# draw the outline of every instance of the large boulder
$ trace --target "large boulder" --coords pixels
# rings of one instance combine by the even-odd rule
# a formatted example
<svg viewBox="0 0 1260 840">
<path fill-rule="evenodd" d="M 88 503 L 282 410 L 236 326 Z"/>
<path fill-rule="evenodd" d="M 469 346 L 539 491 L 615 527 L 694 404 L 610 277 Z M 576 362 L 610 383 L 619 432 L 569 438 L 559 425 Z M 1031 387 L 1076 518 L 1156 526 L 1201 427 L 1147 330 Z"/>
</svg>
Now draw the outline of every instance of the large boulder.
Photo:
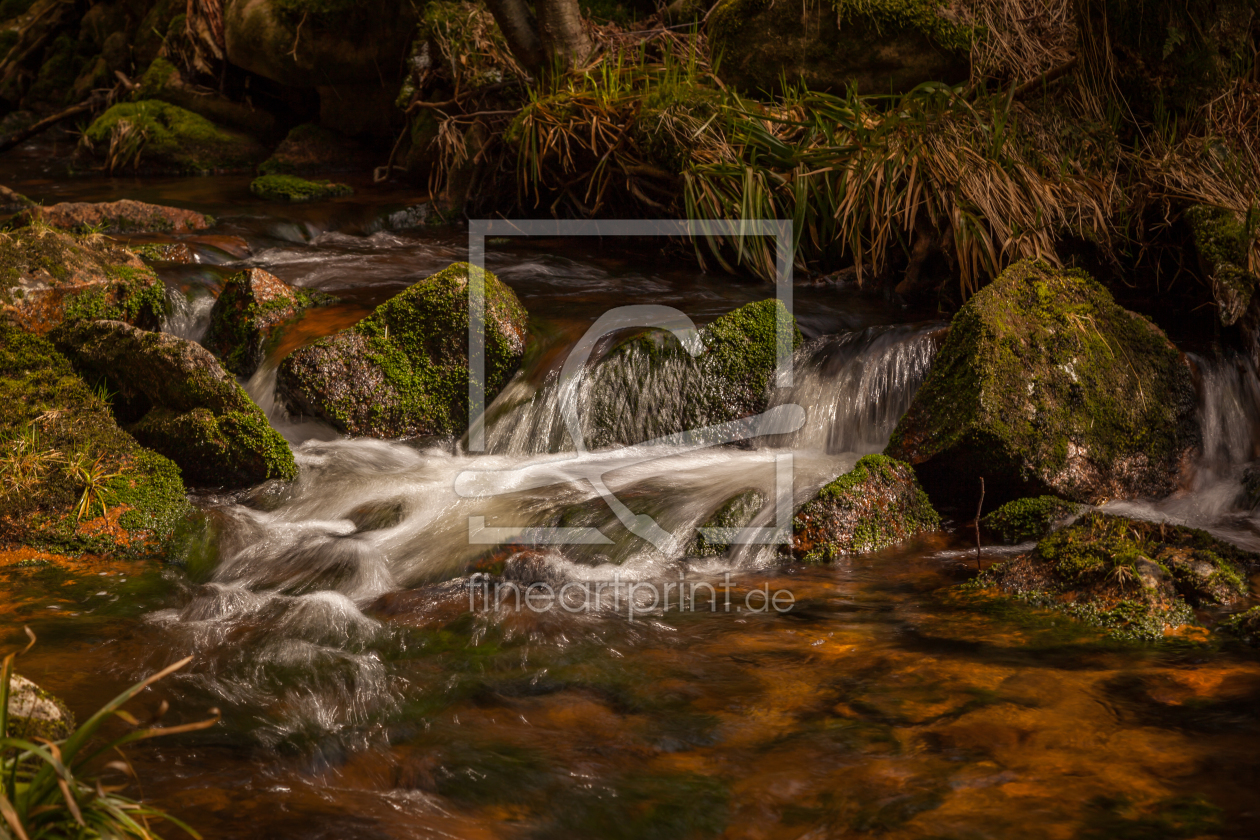
<svg viewBox="0 0 1260 840">
<path fill-rule="evenodd" d="M 1182 471 L 1199 447 L 1195 392 L 1188 362 L 1152 322 L 1117 305 L 1103 287 L 1079 271 L 1057 270 L 1037 261 L 1016 263 L 962 307 L 911 406 L 895 430 L 884 453 L 913 464 L 928 494 L 940 504 L 971 504 L 979 494 L 979 478 L 985 478 L 988 505 L 1023 497 L 1052 494 L 1069 500 L 1094 503 L 1109 498 L 1162 497 L 1176 489 Z"/>
<path fill-rule="evenodd" d="M 824 486 L 815 497 L 800 508 L 794 516 L 791 552 L 796 560 L 804 562 L 830 561 L 844 555 L 872 552 L 903 542 L 918 534 L 940 528 L 940 518 L 916 480 L 914 472 L 908 465 L 882 455 L 867 455 L 859 460 L 852 470 Z"/>
<path fill-rule="evenodd" d="M 190 210 L 124 199 L 112 202 L 66 202 L 48 206 L 31 207 L 26 216 L 53 228 L 83 232 L 125 233 L 130 232 L 160 232 L 181 233 L 201 230 L 209 227 L 211 222 L 204 214 Z"/>
<path fill-rule="evenodd" d="M 0 460 L 6 464 L 6 481 L 0 485 L 0 541 L 31 546 L 59 553 L 146 554 L 160 549 L 188 509 L 179 468 L 165 457 L 143 447 L 118 427 L 106 402 L 77 376 L 69 361 L 45 339 L 0 320 L 0 405 Z"/>
<path fill-rule="evenodd" d="M 166 334 L 144 331 L 117 321 L 80 322 L 57 332 L 56 343 L 88 381 L 100 382 L 112 395 L 115 414 L 137 440 L 177 462 L 189 480 L 198 484 L 236 487 L 257 484 L 270 479 L 292 479 L 297 470 L 287 443 L 268 423 L 264 414 L 207 349 L 197 344 Z"/>
<path fill-rule="evenodd" d="M 973 28 L 964 22 L 960 4 L 938 0 L 839 0 L 835 3 L 796 4 L 763 0 L 720 0 L 709 15 L 707 30 L 714 53 L 720 56 L 719 73 L 723 80 L 749 92 L 778 91 L 783 77 L 790 83 L 802 82 L 815 91 L 841 93 L 852 83 L 863 94 L 903 93 L 926 81 L 956 83 L 967 79 Z"/>
<path fill-rule="evenodd" d="M 99 236 L 77 236 L 37 226 L 0 235 L 0 318 L 42 335 L 65 321 L 86 318 L 104 318 L 120 320 L 146 327 L 156 327 L 165 312 L 165 293 L 163 284 L 136 254 Z"/>
<path fill-rule="evenodd" d="M 232 64 L 282 84 L 299 87 L 381 84 L 382 74 L 396 74 L 405 58 L 418 17 L 416 4 L 392 0 L 228 0 L 224 4 L 224 32 L 227 58 Z"/>
<path fill-rule="evenodd" d="M 276 120 L 273 115 L 246 102 L 238 102 L 202 87 L 194 87 L 187 82 L 178 68 L 165 58 L 159 57 L 153 60 L 141 78 L 138 98 L 163 101 L 199 115 L 218 125 L 244 132 L 252 136 L 269 137 L 278 135 Z"/>
<path fill-rule="evenodd" d="M 290 354 L 280 365 L 276 390 L 294 412 L 323 419 L 340 431 L 352 435 L 391 438 L 460 434 L 468 426 L 468 263 L 457 263 L 414 285 L 383 304 L 359 324 Z M 488 402 L 503 388 L 523 356 L 529 316 L 511 289 L 487 271 L 485 275 L 485 393 Z"/>
<path fill-rule="evenodd" d="M 307 308 L 330 298 L 326 296 L 290 286 L 262 269 L 255 268 L 242 271 L 228 278 L 210 313 L 210 323 L 202 344 L 218 356 L 226 369 L 241 377 L 250 377 L 262 362 L 268 342 L 277 327 L 295 318 Z"/>
<path fill-rule="evenodd" d="M 990 567 L 969 587 L 994 587 L 1003 593 L 1044 606 L 1056 608 L 1126 639 L 1156 640 L 1170 633 L 1198 625 L 1192 607 L 1237 607 L 1243 605 L 1248 593 L 1247 575 L 1260 568 L 1260 557 L 1216 539 L 1203 531 L 1162 523 L 1144 522 L 1090 511 L 1074 524 L 1041 540 L 1033 551 Z"/>
<path fill-rule="evenodd" d="M 222 127 L 199 115 L 158 99 L 113 105 L 98 118 L 82 133 L 81 147 L 85 153 L 102 161 L 112 170 L 130 169 L 150 173 L 188 174 L 249 169 L 267 157 L 267 151 L 256 139 L 238 131 Z"/>
</svg>

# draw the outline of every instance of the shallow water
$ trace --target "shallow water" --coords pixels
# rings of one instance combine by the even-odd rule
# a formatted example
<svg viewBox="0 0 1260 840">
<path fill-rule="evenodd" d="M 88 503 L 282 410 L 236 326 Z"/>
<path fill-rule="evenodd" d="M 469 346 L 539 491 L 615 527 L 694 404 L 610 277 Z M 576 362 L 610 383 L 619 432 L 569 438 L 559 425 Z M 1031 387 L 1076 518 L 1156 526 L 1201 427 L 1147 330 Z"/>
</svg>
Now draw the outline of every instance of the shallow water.
<svg viewBox="0 0 1260 840">
<path fill-rule="evenodd" d="M 469 454 L 463 441 L 390 442 L 341 439 L 322 425 L 288 419 L 273 397 L 275 364 L 292 349 L 352 323 L 399 289 L 462 256 L 461 232 L 369 232 L 399 196 L 362 194 L 347 208 L 293 210 L 250 204 L 233 180 L 48 185 L 49 195 L 165 199 L 177 194 L 219 216 L 214 233 L 243 238 L 248 257 L 204 245 L 199 264 L 161 269 L 178 301 L 166 329 L 193 339 L 203 333 L 210 299 L 226 272 L 256 264 L 297 284 L 342 295 L 344 304 L 314 311 L 287 332 L 247 388 L 294 446 L 302 474 L 293 486 L 196 497 L 204 511 L 168 567 L 87 560 L 71 569 L 9 569 L 8 643 L 17 645 L 28 622 L 41 638 L 20 669 L 66 699 L 81 718 L 136 678 L 191 653 L 195 664 L 143 696 L 142 710 L 170 699 L 170 723 L 222 709 L 221 726 L 132 750 L 145 794 L 212 837 L 664 837 L 1253 837 L 1260 750 L 1260 658 L 1244 648 L 1121 645 L 1055 615 L 988 602 L 952 588 L 1011 550 L 987 548 L 979 559 L 966 533 L 947 531 L 895 549 L 818 568 L 782 564 L 771 546 L 743 543 L 717 559 L 687 554 L 694 532 L 725 500 L 749 488 L 798 503 L 885 441 L 929 367 L 943 324 L 840 289 L 798 286 L 795 310 L 808 340 L 795 357 L 793 386 L 775 393 L 775 431 L 735 445 L 708 445 L 717 434 L 577 453 L 563 421 L 563 400 L 587 409 L 611 380 L 634 398 L 607 435 L 628 442 L 653 438 L 685 401 L 684 379 L 640 377 L 631 362 L 566 391 L 556 381 L 567 352 L 605 309 L 629 303 L 670 304 L 701 324 L 770 291 L 749 281 L 699 272 L 682 252 L 647 243 L 493 242 L 486 263 L 516 290 L 532 315 L 526 364 L 489 412 L 486 454 Z M 1243 466 L 1256 455 L 1256 374 L 1235 360 L 1196 359 L 1204 385 L 1205 456 L 1176 498 L 1157 504 L 1112 502 L 1120 511 L 1204 525 L 1249 546 L 1257 527 L 1237 503 Z M 488 570 L 562 594 L 545 612 L 506 588 L 499 610 L 475 573 Z M 597 476 L 631 515 L 649 515 L 668 539 L 639 538 L 589 482 L 571 476 Z M 540 528 L 582 529 L 586 543 L 551 545 Z M 772 536 L 778 523 L 771 503 L 752 522 Z"/>
</svg>

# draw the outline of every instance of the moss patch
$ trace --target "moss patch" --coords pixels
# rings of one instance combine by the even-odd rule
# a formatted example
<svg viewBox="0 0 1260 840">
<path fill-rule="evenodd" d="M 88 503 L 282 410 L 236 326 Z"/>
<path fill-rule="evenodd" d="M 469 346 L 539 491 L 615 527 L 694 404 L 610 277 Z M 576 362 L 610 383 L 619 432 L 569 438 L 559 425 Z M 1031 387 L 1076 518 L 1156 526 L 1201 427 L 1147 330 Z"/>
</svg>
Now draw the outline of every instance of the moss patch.
<svg viewBox="0 0 1260 840">
<path fill-rule="evenodd" d="M 111 142 L 116 141 L 115 160 L 118 166 L 157 171 L 198 174 L 212 171 L 248 168 L 265 158 L 267 152 L 257 141 L 244 134 L 218 126 L 201 116 L 163 101 L 146 100 L 114 105 L 94 121 L 83 134 L 84 141 L 93 154 L 103 158 L 109 153 Z"/>
<path fill-rule="evenodd" d="M 1224 208 L 1196 205 L 1186 210 L 1185 217 L 1190 227 L 1202 270 L 1212 285 L 1222 324 L 1226 326 L 1232 325 L 1246 312 L 1257 284 L 1257 278 L 1247 270 L 1249 249 L 1255 234 L 1254 228 L 1249 226 L 1245 216 Z"/>
<path fill-rule="evenodd" d="M 277 385 L 295 410 L 325 419 L 345 433 L 388 438 L 459 434 L 468 426 L 467 399 L 469 378 L 467 351 L 469 264 L 459 262 L 418 283 L 381 305 L 358 325 L 292 354 L 281 363 Z M 504 386 L 522 359 L 528 316 L 513 291 L 488 272 L 484 274 L 486 315 L 485 384 L 487 402 Z"/>
<path fill-rule="evenodd" d="M 1000 501 L 1051 493 L 1076 501 L 1166 495 L 1175 488 L 1180 466 L 1199 444 L 1195 393 L 1188 365 L 1162 332 L 1145 318 L 1118 307 L 1104 288 L 1081 272 L 1052 269 L 1043 263 L 1027 261 L 1012 266 L 959 310 L 929 374 L 891 438 L 885 454 L 913 463 L 929 494 L 974 499 L 980 475 L 986 478 L 990 499 Z"/>
<path fill-rule="evenodd" d="M 1079 504 L 1062 500 L 1052 495 L 1015 500 L 982 517 L 981 522 L 983 527 L 996 534 L 1004 541 L 1011 544 L 1040 539 L 1048 535 L 1054 524 L 1078 512 L 1082 508 Z"/>
<path fill-rule="evenodd" d="M 349 186 L 328 181 L 310 181 L 292 175 L 270 174 L 255 179 L 250 185 L 250 192 L 257 197 L 267 200 L 294 202 L 304 202 L 350 195 L 354 192 Z"/>
<path fill-rule="evenodd" d="M 1204 531 L 1177 526 L 1131 520 L 1090 511 L 1076 523 L 1040 541 L 1033 552 L 987 569 L 972 586 L 994 586 L 1006 593 L 1037 604 L 1061 609 L 1081 620 L 1107 629 L 1117 637 L 1155 641 L 1171 630 L 1196 623 L 1191 606 L 1238 604 L 1248 591 L 1243 574 L 1260 566 L 1260 557 L 1211 537 Z"/>
<path fill-rule="evenodd" d="M 311 306 L 328 304 L 335 299 L 330 296 L 290 286 L 261 269 L 248 269 L 228 278 L 210 314 L 210 324 L 202 344 L 218 356 L 229 371 L 241 377 L 251 377 L 263 360 L 268 342 L 280 325 L 295 318 Z"/>
<path fill-rule="evenodd" d="M 180 471 L 171 461 L 139 445 L 117 426 L 104 399 L 92 392 L 47 340 L 0 322 L 0 399 L 7 409 L 0 414 L 0 469 L 4 470 L 5 513 L 0 516 L 0 539 L 64 553 L 94 552 L 148 553 L 159 550 L 188 509 Z M 105 478 L 103 491 L 78 515 L 87 485 L 70 467 L 78 461 Z"/>
<path fill-rule="evenodd" d="M 906 540 L 917 534 L 939 528 L 939 516 L 918 484 L 913 471 L 908 465 L 882 455 L 869 455 L 860 459 L 852 470 L 823 487 L 814 499 L 802 506 L 793 519 L 792 555 L 802 562 L 823 562 L 833 560 L 843 555 L 875 551 Z"/>
</svg>

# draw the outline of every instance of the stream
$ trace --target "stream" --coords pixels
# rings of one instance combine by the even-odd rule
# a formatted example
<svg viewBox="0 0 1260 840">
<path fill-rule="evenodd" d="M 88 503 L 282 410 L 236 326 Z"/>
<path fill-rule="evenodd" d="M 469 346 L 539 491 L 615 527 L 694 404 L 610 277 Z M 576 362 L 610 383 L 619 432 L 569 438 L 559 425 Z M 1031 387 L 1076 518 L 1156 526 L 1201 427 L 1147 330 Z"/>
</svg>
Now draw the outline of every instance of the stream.
<svg viewBox="0 0 1260 840">
<path fill-rule="evenodd" d="M 982 600 L 954 587 L 1017 548 L 976 546 L 961 522 L 909 544 L 823 566 L 783 565 L 772 544 L 739 544 L 719 558 L 689 552 L 695 532 L 727 499 L 749 489 L 799 505 L 866 453 L 879 452 L 928 371 L 945 323 L 936 313 L 903 310 L 844 287 L 796 284 L 794 312 L 806 341 L 794 357 L 794 385 L 776 391 L 772 407 L 803 409 L 802 422 L 726 446 L 677 439 L 653 448 L 575 450 L 562 418 L 566 399 L 588 409 L 610 380 L 629 395 L 616 422 L 642 440 L 677 413 L 688 383 L 610 365 L 571 392 L 557 386 L 566 354 L 605 310 L 632 303 L 674 306 L 702 325 L 743 304 L 773 296 L 770 286 L 697 268 L 687 248 L 654 241 L 490 240 L 486 266 L 514 289 L 532 316 L 525 363 L 487 412 L 485 453 L 469 453 L 463 440 L 396 442 L 343 438 L 322 424 L 288 417 L 274 397 L 276 364 L 291 350 L 350 325 L 411 284 L 466 254 L 461 228 L 391 230 L 385 219 L 423 197 L 360 186 L 356 197 L 296 209 L 252 200 L 245 178 L 43 181 L 32 175 L 9 185 L 45 202 L 133 197 L 214 213 L 211 235 L 185 238 L 198 262 L 159 267 L 172 303 L 165 330 L 196 341 L 204 334 L 213 297 L 227 274 L 252 265 L 342 300 L 293 324 L 246 388 L 294 447 L 299 479 L 231 494 L 195 493 L 201 513 L 168 565 L 107 560 L 10 573 L 5 644 L 17 646 L 27 623 L 40 638 L 19 669 L 67 702 L 81 719 L 137 678 L 190 654 L 196 660 L 134 703 L 137 717 L 169 700 L 167 723 L 194 721 L 217 707 L 223 723 L 203 732 L 148 742 L 129 751 L 145 796 L 212 838 L 985 838 L 1256 837 L 1260 804 L 1260 655 L 1238 647 L 1122 644 L 1056 614 Z M 1247 362 L 1198 350 L 1205 452 L 1188 488 L 1163 502 L 1113 501 L 1104 510 L 1203 527 L 1250 550 L 1260 550 L 1260 518 L 1238 506 L 1243 469 L 1260 454 L 1260 381 Z M 672 538 L 657 544 L 633 535 L 589 483 L 565 478 L 596 473 L 634 514 L 647 514 Z M 561 593 L 548 609 L 519 608 L 521 592 L 493 592 L 479 569 Z M 584 533 L 580 543 L 548 544 L 539 528 Z M 775 503 L 752 523 L 773 532 Z"/>
</svg>

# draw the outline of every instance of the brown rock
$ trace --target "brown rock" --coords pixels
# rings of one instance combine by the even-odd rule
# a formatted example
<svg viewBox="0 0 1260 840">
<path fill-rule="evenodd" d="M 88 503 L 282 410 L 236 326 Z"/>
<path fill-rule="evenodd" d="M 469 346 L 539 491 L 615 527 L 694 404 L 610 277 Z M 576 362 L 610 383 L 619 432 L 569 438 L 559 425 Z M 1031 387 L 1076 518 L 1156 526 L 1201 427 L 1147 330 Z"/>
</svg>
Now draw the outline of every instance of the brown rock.
<svg viewBox="0 0 1260 840">
<path fill-rule="evenodd" d="M 202 214 L 194 211 L 124 199 L 119 201 L 103 203 L 69 202 L 45 207 L 34 207 L 29 210 L 29 218 L 57 228 L 80 231 L 89 229 L 112 233 L 138 231 L 189 232 L 208 228 L 211 222 Z"/>
</svg>

